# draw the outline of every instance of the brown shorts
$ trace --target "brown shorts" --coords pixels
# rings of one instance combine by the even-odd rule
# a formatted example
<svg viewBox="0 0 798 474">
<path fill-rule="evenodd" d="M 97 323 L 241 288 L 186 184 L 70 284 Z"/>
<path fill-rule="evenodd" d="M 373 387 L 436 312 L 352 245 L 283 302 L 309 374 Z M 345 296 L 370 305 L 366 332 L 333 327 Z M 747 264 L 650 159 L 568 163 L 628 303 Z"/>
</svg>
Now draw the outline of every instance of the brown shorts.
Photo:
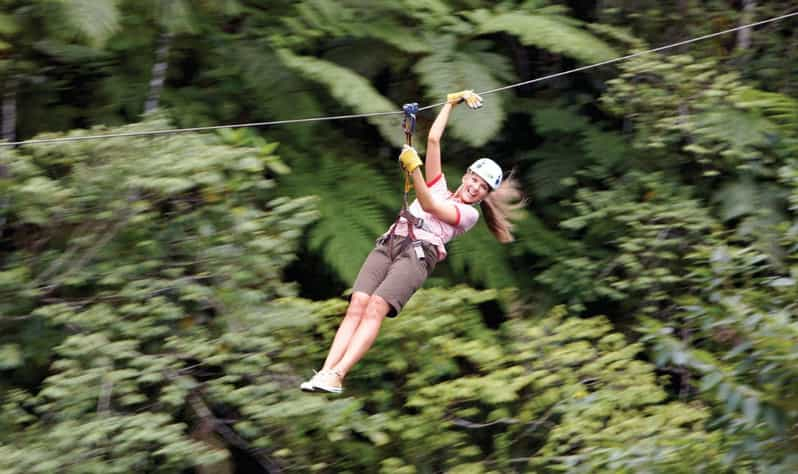
<svg viewBox="0 0 798 474">
<path fill-rule="evenodd" d="M 434 245 L 425 241 L 417 241 L 415 244 L 402 236 L 394 236 L 389 242 L 379 239 L 376 246 L 369 254 L 360 270 L 353 287 L 353 292 L 361 292 L 382 297 L 392 308 L 387 317 L 395 317 L 414 293 L 424 282 L 432 272 L 437 262 L 438 254 Z M 418 245 L 425 257 L 420 259 L 416 251 Z M 393 250 L 393 261 L 390 257 L 389 244 Z"/>
</svg>

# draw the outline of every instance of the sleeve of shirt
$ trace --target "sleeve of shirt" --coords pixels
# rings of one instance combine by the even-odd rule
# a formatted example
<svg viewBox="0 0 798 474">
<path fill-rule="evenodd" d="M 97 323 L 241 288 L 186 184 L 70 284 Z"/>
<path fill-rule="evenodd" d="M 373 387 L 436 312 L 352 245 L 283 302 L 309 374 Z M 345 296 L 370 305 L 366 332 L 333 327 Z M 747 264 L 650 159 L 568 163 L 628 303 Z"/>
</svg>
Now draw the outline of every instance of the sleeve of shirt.
<svg viewBox="0 0 798 474">
<path fill-rule="evenodd" d="M 429 188 L 431 193 L 436 196 L 440 196 L 447 197 L 448 193 L 447 183 L 444 175 L 441 173 L 436 177 L 432 179 L 426 183 Z"/>
<path fill-rule="evenodd" d="M 471 229 L 477 222 L 479 218 L 479 213 L 473 206 L 459 203 L 454 203 L 458 211 L 459 221 L 455 226 L 460 232 L 465 232 Z"/>
</svg>

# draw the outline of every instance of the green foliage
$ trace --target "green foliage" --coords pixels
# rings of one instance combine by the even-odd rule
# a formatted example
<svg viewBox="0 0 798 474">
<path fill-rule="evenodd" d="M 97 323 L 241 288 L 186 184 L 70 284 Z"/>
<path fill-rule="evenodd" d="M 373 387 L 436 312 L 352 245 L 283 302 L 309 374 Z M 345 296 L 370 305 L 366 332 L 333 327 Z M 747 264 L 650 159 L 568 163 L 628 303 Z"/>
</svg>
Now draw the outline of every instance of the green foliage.
<svg viewBox="0 0 798 474">
<path fill-rule="evenodd" d="M 709 176 L 744 169 L 759 174 L 772 176 L 771 164 L 778 163 L 779 147 L 794 142 L 794 129 L 779 127 L 775 121 L 794 124 L 794 114 L 785 113 L 785 106 L 789 108 L 789 100 L 780 95 L 759 92 L 743 85 L 738 73 L 722 71 L 715 60 L 702 60 L 684 54 L 670 56 L 648 55 L 635 58 L 622 64 L 624 71 L 619 78 L 609 81 L 610 91 L 601 98 L 611 112 L 631 116 L 637 128 L 637 145 L 653 151 L 670 149 L 682 153 L 704 167 L 704 174 Z M 784 134 L 783 140 L 773 140 L 776 133 Z"/>
<path fill-rule="evenodd" d="M 304 76 L 327 86 L 333 98 L 350 107 L 357 113 L 396 112 L 399 108 L 381 95 L 365 80 L 355 73 L 331 63 L 310 57 L 297 56 L 287 50 L 280 50 L 278 54 L 279 59 L 288 67 L 301 71 Z M 398 127 L 383 118 L 377 117 L 368 119 L 382 132 L 383 138 L 396 146 L 400 146 L 403 142 L 403 136 L 395 131 Z"/>
<path fill-rule="evenodd" d="M 645 174 L 634 172 L 607 183 L 606 190 L 583 188 L 576 192 L 576 200 L 571 203 L 575 216 L 561 222 L 561 226 L 579 237 L 582 251 L 576 255 L 566 254 L 559 256 L 553 266 L 540 275 L 539 279 L 561 292 L 567 301 L 578 303 L 594 301 L 605 298 L 636 303 L 631 309 L 652 312 L 661 311 L 682 288 L 682 279 L 687 273 L 682 264 L 684 256 L 690 253 L 692 248 L 702 242 L 703 236 L 717 225 L 695 199 L 691 197 L 691 190 L 674 182 L 661 173 Z"/>
<path fill-rule="evenodd" d="M 432 41 L 434 51 L 416 63 L 414 69 L 426 91 L 428 97 L 437 102 L 443 101 L 448 93 L 459 90 L 468 89 L 479 91 L 494 89 L 516 78 L 505 58 L 489 51 L 490 44 L 486 42 L 474 42 L 463 45 L 457 44 L 455 37 L 443 36 Z M 486 103 L 477 113 L 459 114 L 456 120 L 450 121 L 452 134 L 472 146 L 482 146 L 497 134 L 506 116 L 501 100 L 486 99 Z"/>
<path fill-rule="evenodd" d="M 639 162 L 639 154 L 632 149 L 618 133 L 606 130 L 599 125 L 591 123 L 588 119 L 580 115 L 575 107 L 558 103 L 556 107 L 532 103 L 532 124 L 536 132 L 546 138 L 540 146 L 526 154 L 522 159 L 532 163 L 527 178 L 535 198 L 545 201 L 572 193 L 578 172 L 593 168 L 593 173 L 609 174 L 624 169 Z"/>
<path fill-rule="evenodd" d="M 689 255 L 690 271 L 688 282 L 693 291 L 679 297 L 678 320 L 683 321 L 682 337 L 677 338 L 673 326 L 646 320 L 641 328 L 647 340 L 652 341 L 659 364 L 684 368 L 696 373 L 702 381 L 698 387 L 704 396 L 713 400 L 719 423 L 734 444 L 729 456 L 741 459 L 769 472 L 787 472 L 796 466 L 790 439 L 794 435 L 795 399 L 791 383 L 795 378 L 794 365 L 796 329 L 790 303 L 795 297 L 794 269 L 787 270 L 753 247 L 718 243 L 701 246 Z M 794 246 L 794 234 L 783 234 L 783 242 Z"/>
<path fill-rule="evenodd" d="M 116 31 L 119 25 L 119 11 L 117 7 L 118 0 L 74 0 L 76 1 L 63 2 L 66 23 L 70 25 L 77 30 L 85 33 L 90 40 L 96 45 L 100 45 L 112 34 Z"/>
<path fill-rule="evenodd" d="M 518 37 L 523 44 L 566 55 L 586 63 L 599 62 L 618 56 L 617 52 L 610 46 L 590 33 L 580 28 L 581 24 L 576 20 L 565 15 L 565 11 L 560 7 L 545 7 L 540 9 L 534 8 L 527 12 L 523 11 L 501 12 L 490 12 L 483 10 L 474 11 L 469 17 L 481 33 L 505 32 Z"/>
<path fill-rule="evenodd" d="M 347 379 L 347 393 L 339 398 L 301 394 L 296 387 L 322 361 L 346 306 L 344 299 L 314 302 L 293 297 L 300 288 L 282 274 L 299 249 L 321 256 L 323 268 L 347 282 L 399 208 L 400 178 L 392 161 L 401 138 L 398 117 L 325 122 L 205 135 L 176 135 L 0 149 L 0 472 L 143 472 L 234 471 L 240 457 L 268 472 L 796 472 L 795 320 L 798 184 L 795 70 L 798 38 L 784 21 L 743 32 L 693 43 L 674 54 L 648 55 L 608 67 L 486 96 L 485 108 L 452 114 L 444 146 L 445 165 L 463 165 L 475 156 L 495 156 L 507 169 L 515 165 L 530 200 L 512 245 L 499 246 L 481 225 L 454 243 L 434 289 L 419 291 L 399 318 L 387 321 L 375 346 Z M 405 102 L 438 103 L 453 89 L 486 90 L 622 54 L 620 48 L 660 45 L 781 14 L 793 7 L 789 2 L 721 2 L 602 1 L 570 11 L 543 0 L 491 2 L 322 0 L 253 2 L 0 0 L 0 72 L 4 129 L 14 123 L 19 138 L 97 124 L 91 133 L 138 120 L 155 64 L 168 65 L 161 104 L 173 123 L 190 126 L 388 111 Z M 169 122 L 153 118 L 120 131 L 169 127 Z M 500 292 L 450 286 L 461 280 L 480 287 L 520 287 Z M 170 37 L 169 57 L 154 57 L 162 36 Z M 433 116 L 420 113 L 417 144 Z"/>
<path fill-rule="evenodd" d="M 394 2 L 375 8 L 365 3 L 322 0 L 305 0 L 296 4 L 296 15 L 285 19 L 296 42 L 301 38 L 317 39 L 324 36 L 365 38 L 371 40 L 383 41 L 399 51 L 413 54 L 429 52 L 430 48 L 424 41 L 416 36 L 416 32 L 406 24 L 410 16 L 423 17 L 424 10 L 439 10 L 447 8 L 444 4 L 436 2 Z M 402 5 L 402 3 L 416 3 L 413 5 Z"/>
<path fill-rule="evenodd" d="M 276 391 L 275 381 L 289 374 L 286 367 L 270 366 L 275 330 L 308 323 L 309 303 L 280 299 L 294 293 L 293 285 L 282 280 L 281 269 L 295 257 L 292 250 L 315 215 L 308 198 L 293 200 L 273 195 L 273 181 L 263 178 L 269 169 L 283 169 L 270 144 L 261 141 L 260 146 L 224 146 L 213 136 L 173 135 L 153 139 L 121 138 L 90 142 L 72 142 L 61 147 L 31 146 L 7 155 L 11 174 L 3 184 L 10 203 L 3 211 L 11 236 L 11 251 L 5 255 L 8 265 L 2 287 L 5 315 L 21 315 L 2 318 L 5 373 L 33 369 L 44 349 L 28 342 L 56 333 L 49 355 L 49 373 L 35 394 L 7 389 L 0 437 L 3 460 L 11 462 L 4 472 L 128 472 L 132 470 L 172 472 L 194 465 L 214 463 L 227 456 L 227 449 L 211 449 L 195 437 L 208 426 L 221 437 L 230 436 L 208 407 L 219 402 L 205 394 L 219 384 L 238 383 L 262 371 L 260 391 Z M 165 121 L 156 120 L 119 131 L 135 131 L 169 126 Z M 220 380 L 203 375 L 221 369 Z"/>
<path fill-rule="evenodd" d="M 372 168 L 342 156 L 320 154 L 312 156 L 297 156 L 294 161 L 294 172 L 281 180 L 290 194 L 297 197 L 313 195 L 318 197 L 319 221 L 307 231 L 308 248 L 319 255 L 349 284 L 353 283 L 364 259 L 374 246 L 375 241 L 388 227 L 390 223 L 386 217 L 395 214 L 401 206 L 401 179 L 398 175 L 393 185 Z"/>
<path fill-rule="evenodd" d="M 539 472 L 603 472 L 635 472 L 635 466 L 644 465 L 653 472 L 691 472 L 691 467 L 717 468 L 716 457 L 704 450 L 712 445 L 714 437 L 702 430 L 707 411 L 675 402 L 661 406 L 666 394 L 659 387 L 651 365 L 634 360 L 641 347 L 627 344 L 621 335 L 612 333 L 609 323 L 603 317 L 583 320 L 566 317 L 562 310 L 558 309 L 537 322 L 514 320 L 486 347 L 479 349 L 479 341 L 447 344 L 449 355 L 463 357 L 472 371 L 448 378 L 442 370 L 452 364 L 439 366 L 437 383 L 426 383 L 407 403 L 420 412 L 412 417 L 414 429 L 401 435 L 409 443 L 416 439 L 438 439 L 435 444 L 415 445 L 415 456 L 426 458 L 448 451 L 451 469 L 456 465 L 452 456 L 481 459 L 484 466 L 503 472 L 526 466 Z M 467 451 L 465 440 L 479 436 L 491 436 L 493 450 L 479 453 Z M 439 419 L 438 423 L 421 422 L 431 417 Z M 459 454 L 449 447 L 465 446 Z M 451 322 L 443 321 L 452 332 Z"/>
</svg>

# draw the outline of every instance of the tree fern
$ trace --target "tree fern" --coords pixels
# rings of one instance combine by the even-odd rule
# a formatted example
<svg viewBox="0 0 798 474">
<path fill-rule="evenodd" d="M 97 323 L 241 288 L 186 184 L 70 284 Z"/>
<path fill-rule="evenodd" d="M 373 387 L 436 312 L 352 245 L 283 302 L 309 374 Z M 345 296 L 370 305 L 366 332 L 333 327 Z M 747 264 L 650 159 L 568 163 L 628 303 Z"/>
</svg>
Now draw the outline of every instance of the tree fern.
<svg viewBox="0 0 798 474">
<path fill-rule="evenodd" d="M 489 44 L 484 42 L 474 42 L 459 46 L 453 37 L 443 37 L 434 40 L 433 53 L 425 57 L 417 63 L 414 69 L 426 91 L 426 95 L 436 101 L 444 100 L 447 93 L 464 89 L 472 89 L 478 91 L 498 88 L 506 81 L 514 78 L 509 62 L 505 58 L 487 51 Z M 484 107 L 476 113 L 462 113 L 450 121 L 449 128 L 453 135 L 473 146 L 482 146 L 496 134 L 501 127 L 506 115 L 505 109 L 498 97 L 486 98 Z"/>
<path fill-rule="evenodd" d="M 552 257 L 560 255 L 571 247 L 571 243 L 550 229 L 535 215 L 529 214 L 514 224 L 514 233 L 519 246 L 527 252 L 532 255 L 540 257 Z"/>
<path fill-rule="evenodd" d="M 578 171 L 590 165 L 596 164 L 608 169 L 616 168 L 634 161 L 636 154 L 619 134 L 609 131 L 605 131 L 597 124 L 590 123 L 588 119 L 577 112 L 574 108 L 563 105 L 540 107 L 534 109 L 532 123 L 536 132 L 544 136 L 544 144 L 525 155 L 523 159 L 532 163 L 528 173 L 528 180 L 532 185 L 532 193 L 540 199 L 549 199 L 557 195 L 566 188 L 564 180 L 574 177 Z"/>
<path fill-rule="evenodd" d="M 552 52 L 572 57 L 582 62 L 587 63 L 606 60 L 618 55 L 616 51 L 608 44 L 578 26 L 578 22 L 572 18 L 557 14 L 548 14 L 519 12 L 493 13 L 482 10 L 469 14 L 469 18 L 476 26 L 479 33 L 488 33 L 503 32 L 516 36 L 524 45 L 537 47 Z"/>
<path fill-rule="evenodd" d="M 239 73 L 246 88 L 257 100 L 254 106 L 256 111 L 268 117 L 280 118 L 287 117 L 311 117 L 325 115 L 325 111 L 314 94 L 308 94 L 299 86 L 304 83 L 301 72 L 283 67 L 275 53 L 268 49 L 267 45 L 259 41 L 240 41 L 231 46 L 235 52 L 233 60 L 238 69 L 232 73 Z M 303 135 L 313 130 L 313 127 L 294 127 L 293 132 Z M 229 74 L 230 64 L 219 66 L 218 74 Z M 219 50 L 218 56 L 227 55 L 227 51 Z"/>
<path fill-rule="evenodd" d="M 388 229 L 389 222 L 385 219 L 386 211 L 398 211 L 400 204 L 400 188 L 393 185 L 375 170 L 346 157 L 326 155 L 301 158 L 292 163 L 294 172 L 283 179 L 289 193 L 295 196 L 317 195 L 320 218 L 307 234 L 309 249 L 318 253 L 348 284 L 353 282 L 364 259 L 372 248 L 377 237 Z"/>
<path fill-rule="evenodd" d="M 526 180 L 529 184 L 528 194 L 540 200 L 548 200 L 561 194 L 567 187 L 565 180 L 574 176 L 578 170 L 584 167 L 587 163 L 578 144 L 558 142 L 545 143 L 536 149 L 525 154 L 523 159 L 532 163 L 526 174 Z"/>
<path fill-rule="evenodd" d="M 299 72 L 305 77 L 326 86 L 333 97 L 358 113 L 386 112 L 400 110 L 397 106 L 377 92 L 371 84 L 361 76 L 347 69 L 327 61 L 305 56 L 298 56 L 287 50 L 278 51 L 278 56 L 282 63 Z M 373 117 L 368 119 L 370 123 L 376 126 L 386 140 L 397 146 L 401 146 L 403 142 L 403 137 L 397 133 L 397 121 L 382 117 Z"/>
<path fill-rule="evenodd" d="M 481 284 L 489 288 L 500 288 L 515 287 L 519 285 L 509 261 L 509 255 L 505 245 L 500 244 L 489 231 L 483 217 L 472 230 L 452 241 L 448 245 L 448 261 L 454 271 L 468 277 L 470 281 Z"/>
</svg>

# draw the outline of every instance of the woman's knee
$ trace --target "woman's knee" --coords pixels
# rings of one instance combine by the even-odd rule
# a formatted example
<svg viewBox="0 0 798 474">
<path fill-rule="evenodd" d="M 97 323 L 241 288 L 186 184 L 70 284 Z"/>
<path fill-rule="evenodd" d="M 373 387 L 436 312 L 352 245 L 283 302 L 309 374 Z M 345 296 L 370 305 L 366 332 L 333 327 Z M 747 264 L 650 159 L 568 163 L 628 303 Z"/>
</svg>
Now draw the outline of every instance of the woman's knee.
<svg viewBox="0 0 798 474">
<path fill-rule="evenodd" d="M 369 320 L 373 320 L 382 321 L 383 318 L 388 315 L 391 308 L 390 304 L 383 298 L 377 295 L 372 295 L 369 299 L 365 311 L 364 317 Z"/>
<path fill-rule="evenodd" d="M 346 317 L 360 319 L 364 314 L 370 300 L 370 295 L 362 292 L 354 292 L 350 299 L 350 303 L 347 309 L 346 313 Z"/>
</svg>

